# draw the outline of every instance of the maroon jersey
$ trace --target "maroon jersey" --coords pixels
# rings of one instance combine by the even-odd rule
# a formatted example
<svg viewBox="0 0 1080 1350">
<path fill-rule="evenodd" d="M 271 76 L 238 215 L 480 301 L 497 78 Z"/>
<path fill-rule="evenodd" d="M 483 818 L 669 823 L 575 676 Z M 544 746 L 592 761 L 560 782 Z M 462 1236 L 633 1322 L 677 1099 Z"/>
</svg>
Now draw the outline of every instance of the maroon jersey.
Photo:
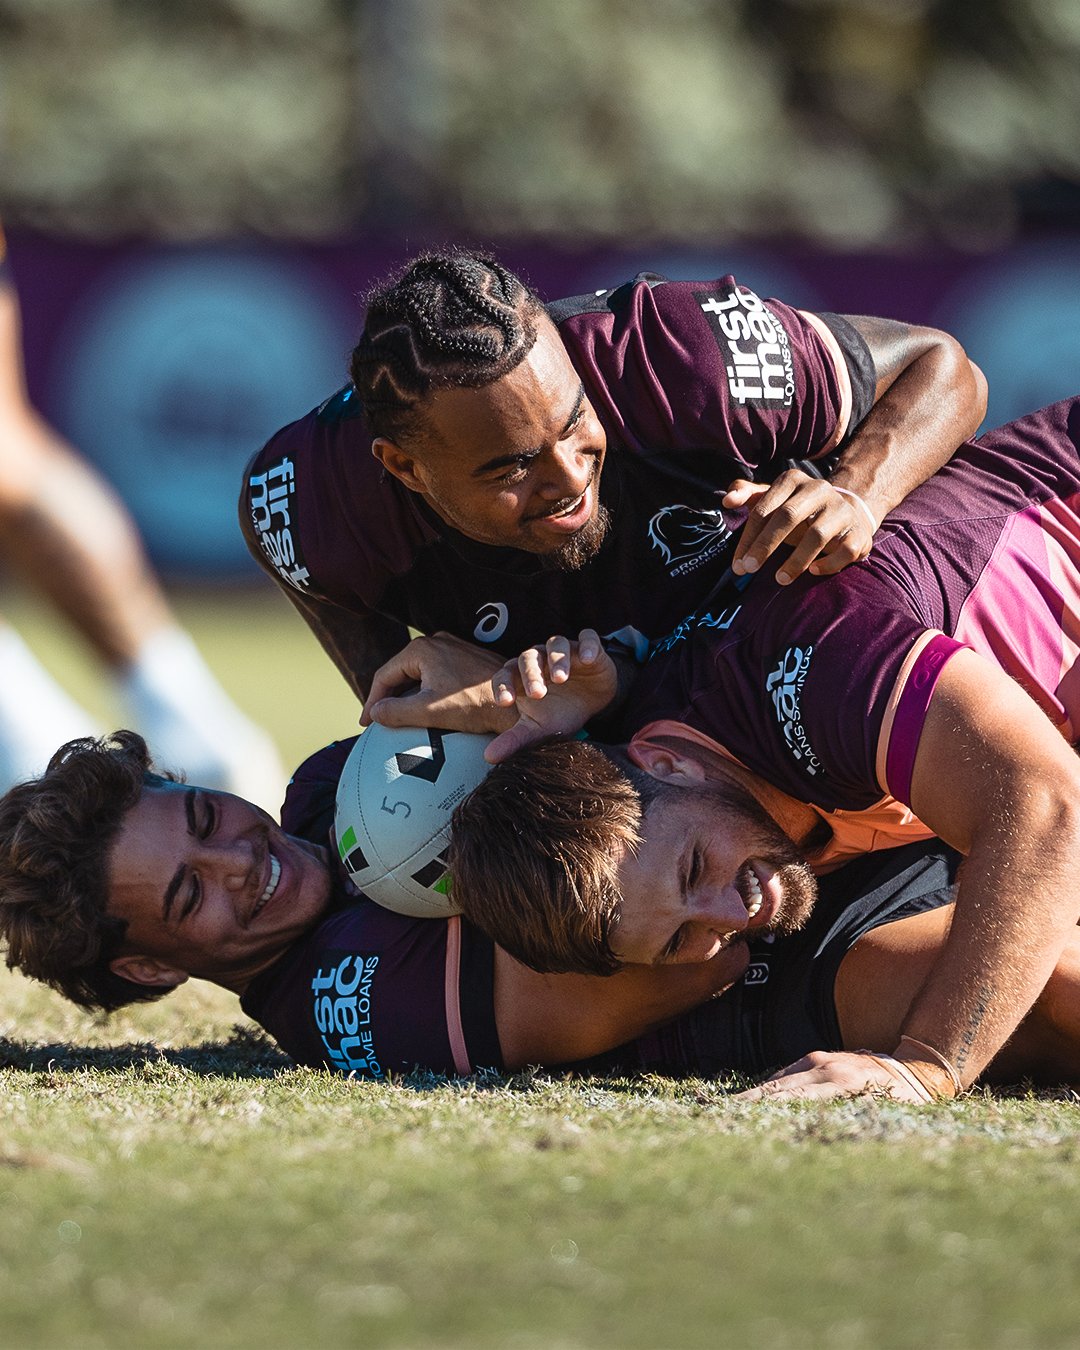
<svg viewBox="0 0 1080 1350">
<path fill-rule="evenodd" d="M 372 457 L 370 432 L 351 386 L 276 434 L 248 465 L 240 503 L 241 525 L 256 560 L 282 585 L 361 615 L 377 613 L 425 633 L 443 629 L 511 656 L 538 639 L 591 626 L 607 636 L 625 630 L 657 639 L 697 607 L 724 576 L 735 543 L 720 501 L 733 478 L 773 479 L 791 460 L 826 456 L 872 405 L 875 375 L 868 348 L 853 328 L 838 316 L 804 314 L 776 300 L 763 301 L 728 277 L 695 283 L 645 276 L 612 291 L 557 302 L 548 308 L 609 439 L 600 493 L 614 525 L 598 556 L 577 573 L 551 571 L 533 554 L 476 543 L 448 526 Z"/>
<path fill-rule="evenodd" d="M 962 645 L 976 649 L 1019 681 L 1069 739 L 1076 742 L 1080 722 L 1080 397 L 1026 416 L 963 446 L 950 462 L 887 517 L 868 559 L 831 578 L 804 577 L 788 587 L 776 586 L 769 566 L 742 590 L 738 605 L 721 613 L 702 611 L 659 644 L 640 677 L 625 733 L 666 718 L 708 735 L 748 768 L 793 796 L 831 812 L 880 809 L 884 793 L 910 805 L 911 775 L 924 719 L 940 670 Z"/>
<path fill-rule="evenodd" d="M 493 945 L 483 934 L 458 918 L 447 921 L 411 918 L 390 911 L 357 894 L 337 865 L 334 849 L 336 903 L 325 919 L 249 985 L 240 1002 L 245 1012 L 266 1029 L 297 1062 L 373 1079 L 419 1069 L 445 1074 L 466 1074 L 484 1067 L 501 1067 L 502 1061 L 495 1025 L 493 991 Z M 346 741 L 319 752 L 302 765 L 289 785 L 281 821 L 287 832 L 321 843 L 328 841 L 333 815 L 336 782 L 353 741 Z"/>
<path fill-rule="evenodd" d="M 245 990 L 241 1005 L 297 1062 L 370 1079 L 417 1070 L 450 1075 L 503 1066 L 494 1013 L 493 944 L 465 920 L 416 919 L 394 913 L 357 894 L 338 870 L 335 902 L 325 918 Z M 861 860 L 823 879 L 813 919 L 804 932 L 782 941 L 754 943 L 748 972 L 732 991 L 661 1029 L 580 1067 L 599 1070 L 618 1065 L 671 1073 L 762 1072 L 816 1048 L 841 1048 L 832 986 L 843 955 L 870 928 L 950 901 L 954 859 L 935 842 Z M 322 844 L 329 837 L 337 778 L 353 742 L 347 740 L 319 752 L 303 764 L 290 783 L 281 820 L 289 832 Z"/>
</svg>

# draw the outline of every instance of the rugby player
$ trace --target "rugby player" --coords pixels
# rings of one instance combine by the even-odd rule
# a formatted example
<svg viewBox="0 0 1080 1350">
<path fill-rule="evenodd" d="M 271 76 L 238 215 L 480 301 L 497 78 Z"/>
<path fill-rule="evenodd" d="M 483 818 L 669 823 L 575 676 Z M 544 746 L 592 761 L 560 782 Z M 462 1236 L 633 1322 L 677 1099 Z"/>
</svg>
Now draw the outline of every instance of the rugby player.
<svg viewBox="0 0 1080 1350">
<path fill-rule="evenodd" d="M 168 604 L 128 513 L 100 477 L 35 411 L 28 400 L 23 368 L 19 307 L 0 232 L 0 556 L 72 623 L 113 677 L 118 697 L 152 742 L 159 759 L 211 783 L 276 802 L 285 777 L 270 737 L 246 718 L 224 692 Z M 98 722 L 52 678 L 12 627 L 0 621 L 0 789 L 43 769 L 59 741 L 94 730 Z"/>
<path fill-rule="evenodd" d="M 328 843 L 336 781 L 352 742 L 329 746 L 300 768 L 288 790 L 281 829 L 259 809 L 230 795 L 165 780 L 149 772 L 144 742 L 123 731 L 107 742 L 78 741 L 60 750 L 42 779 L 15 788 L 0 801 L 0 929 L 8 945 L 8 964 L 50 984 L 84 1007 L 111 1010 L 140 999 L 158 997 L 194 975 L 240 994 L 242 1006 L 299 1062 L 374 1079 L 418 1068 L 447 1074 L 589 1060 L 587 1067 L 758 1074 L 818 1045 L 850 1046 L 895 1040 L 907 1006 L 947 929 L 954 858 L 938 846 L 918 845 L 863 860 L 826 878 L 810 922 L 796 938 L 734 946 L 716 961 L 659 968 L 629 967 L 614 976 L 542 975 L 516 962 L 464 919 L 418 919 L 399 915 L 355 894 Z M 992 1072 L 998 1079 L 1076 1080 L 1080 1040 L 1080 941 L 1070 943 L 1043 996 Z M 926 1099 L 935 1088 L 924 1067 L 884 1059 L 893 1095 Z M 673 1022 L 669 1020 L 734 981 L 735 989 Z"/>
<path fill-rule="evenodd" d="M 935 833 L 967 855 L 947 943 L 904 1018 L 904 1033 L 936 1049 L 967 1085 L 1005 1042 L 1048 978 L 1080 915 L 1080 761 L 1070 747 L 1080 727 L 1080 452 L 1080 397 L 1030 415 L 970 443 L 889 517 L 869 558 L 834 577 L 804 577 L 788 589 L 770 586 L 767 572 L 754 578 L 732 610 L 700 613 L 667 638 L 640 672 L 621 719 L 629 763 L 645 775 L 631 784 L 620 762 L 577 746 L 553 745 L 495 769 L 456 817 L 451 858 L 456 897 L 466 913 L 516 956 L 542 969 L 604 971 L 624 961 L 696 961 L 715 955 L 736 932 L 761 930 L 782 913 L 787 879 L 797 910 L 812 892 L 805 867 L 784 867 L 784 852 L 802 854 L 820 872 L 860 853 Z M 518 691 L 532 736 L 547 698 L 530 703 L 525 686 L 542 693 L 552 661 L 566 665 L 566 645 L 554 643 L 497 678 Z M 592 658 L 551 691 L 577 691 L 601 709 L 615 688 L 615 668 L 593 636 Z M 814 1088 L 863 1078 L 865 1066 L 843 1056 L 815 1071 Z M 443 697 L 439 723 L 479 730 L 500 726 L 475 702 L 458 722 Z M 658 780 L 676 795 L 660 810 L 640 801 L 638 785 Z M 576 717 L 552 728 L 567 733 L 582 721 Z"/>
<path fill-rule="evenodd" d="M 777 578 L 836 570 L 869 552 L 879 520 L 977 429 L 985 408 L 985 381 L 952 338 L 934 330 L 878 319 L 805 313 L 776 300 L 763 301 L 732 278 L 680 283 L 647 274 L 616 289 L 545 305 L 516 277 L 491 258 L 454 251 L 422 256 L 369 298 L 366 325 L 351 360 L 351 384 L 272 437 L 247 468 L 240 500 L 240 524 L 255 559 L 287 594 L 362 699 L 377 668 L 418 632 L 450 631 L 509 657 L 552 632 L 573 633 L 588 625 L 637 654 L 698 607 L 729 569 L 752 573 L 784 539 L 796 545 Z M 737 547 L 731 531 L 749 515 Z"/>
</svg>

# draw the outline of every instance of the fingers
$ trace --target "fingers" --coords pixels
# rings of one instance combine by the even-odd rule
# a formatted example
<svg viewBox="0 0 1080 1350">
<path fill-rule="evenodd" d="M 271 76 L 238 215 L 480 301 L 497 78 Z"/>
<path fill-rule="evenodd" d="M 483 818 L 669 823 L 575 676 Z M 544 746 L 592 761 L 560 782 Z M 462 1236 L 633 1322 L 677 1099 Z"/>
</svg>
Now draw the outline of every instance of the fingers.
<svg viewBox="0 0 1080 1350">
<path fill-rule="evenodd" d="M 550 733 L 538 723 L 521 718 L 516 724 L 493 739 L 484 750 L 484 758 L 488 763 L 497 764 L 509 758 L 519 750 L 544 738 Z"/>
<path fill-rule="evenodd" d="M 895 1100 L 920 1104 L 930 1100 L 930 1093 L 916 1081 L 912 1081 L 890 1058 L 869 1051 L 849 1052 L 830 1052 L 816 1051 L 784 1069 L 756 1087 L 737 1095 L 739 1100 L 752 1101 L 800 1099 L 826 1100 L 832 1098 L 871 1094 L 889 1097 Z"/>
<path fill-rule="evenodd" d="M 768 485 L 755 483 L 749 480 L 737 479 L 731 485 L 721 502 L 722 507 L 732 510 L 747 506 L 753 501 L 768 492 Z"/>
<path fill-rule="evenodd" d="M 736 575 L 755 573 L 782 544 L 793 550 L 775 575 L 779 584 L 787 585 L 808 570 L 816 575 L 830 574 L 868 555 L 873 544 L 869 518 L 857 501 L 834 490 L 827 481 L 812 478 L 798 470 L 789 470 L 755 498 L 735 552 L 732 567 Z"/>
<path fill-rule="evenodd" d="M 496 701 L 501 706 L 507 706 L 518 697 L 539 700 L 549 693 L 549 685 L 565 684 L 573 674 L 594 666 L 603 652 L 602 642 L 596 630 L 583 629 L 576 641 L 561 635 L 551 636 L 543 646 L 534 646 L 527 649 L 514 661 L 506 663 L 493 678 L 492 685 Z"/>
<path fill-rule="evenodd" d="M 444 721 L 436 720 L 432 696 L 423 690 L 415 693 L 387 697 L 373 702 L 370 698 L 364 709 L 365 726 L 374 723 L 387 727 L 422 727 L 438 725 L 444 729 L 455 729 L 447 726 Z"/>
</svg>

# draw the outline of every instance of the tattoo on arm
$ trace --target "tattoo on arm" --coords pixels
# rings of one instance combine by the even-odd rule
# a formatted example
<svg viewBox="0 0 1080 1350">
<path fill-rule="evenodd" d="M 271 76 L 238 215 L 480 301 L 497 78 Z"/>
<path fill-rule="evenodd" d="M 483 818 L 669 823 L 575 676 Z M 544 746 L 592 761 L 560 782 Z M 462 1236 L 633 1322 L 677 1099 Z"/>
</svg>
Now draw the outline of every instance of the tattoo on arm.
<svg viewBox="0 0 1080 1350">
<path fill-rule="evenodd" d="M 961 1038 L 961 1046 L 954 1065 L 962 1075 L 982 1023 L 989 1009 L 992 998 L 992 990 L 990 986 L 984 985 L 980 988 L 978 1000 L 969 1020 L 967 1028 Z"/>
</svg>

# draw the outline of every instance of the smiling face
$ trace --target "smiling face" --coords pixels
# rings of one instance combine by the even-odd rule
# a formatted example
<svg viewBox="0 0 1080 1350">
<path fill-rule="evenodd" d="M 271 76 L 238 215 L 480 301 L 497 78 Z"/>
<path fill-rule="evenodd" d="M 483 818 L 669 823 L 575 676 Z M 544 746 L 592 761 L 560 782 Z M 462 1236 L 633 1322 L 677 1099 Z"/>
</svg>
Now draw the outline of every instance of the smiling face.
<svg viewBox="0 0 1080 1350">
<path fill-rule="evenodd" d="M 548 557 L 555 566 L 577 567 L 594 555 L 604 537 L 607 517 L 597 495 L 606 447 L 606 437 L 553 323 L 543 314 L 537 319 L 537 339 L 525 357 L 509 373 L 480 388 L 444 388 L 431 395 L 424 406 L 422 426 L 402 447 L 382 437 L 374 441 L 373 452 L 390 472 L 424 497 L 435 512 L 458 531 L 482 543 L 514 548 Z"/>
<path fill-rule="evenodd" d="M 259 808 L 230 794 L 174 783 L 145 788 L 137 804 L 126 814 L 108 859 L 108 913 L 128 922 L 121 954 L 110 963 L 114 972 L 138 983 L 170 986 L 190 976 L 205 978 L 239 992 L 318 919 L 330 901 L 331 881 L 326 850 L 286 834 Z"/>
<path fill-rule="evenodd" d="M 645 811 L 639 847 L 625 852 L 619 864 L 618 881 L 621 898 L 610 948 L 621 961 L 634 964 L 688 963 L 709 960 L 736 940 L 769 931 L 790 932 L 805 924 L 816 896 L 816 882 L 795 846 L 752 795 L 737 783 L 709 781 L 666 785 Z"/>
</svg>

